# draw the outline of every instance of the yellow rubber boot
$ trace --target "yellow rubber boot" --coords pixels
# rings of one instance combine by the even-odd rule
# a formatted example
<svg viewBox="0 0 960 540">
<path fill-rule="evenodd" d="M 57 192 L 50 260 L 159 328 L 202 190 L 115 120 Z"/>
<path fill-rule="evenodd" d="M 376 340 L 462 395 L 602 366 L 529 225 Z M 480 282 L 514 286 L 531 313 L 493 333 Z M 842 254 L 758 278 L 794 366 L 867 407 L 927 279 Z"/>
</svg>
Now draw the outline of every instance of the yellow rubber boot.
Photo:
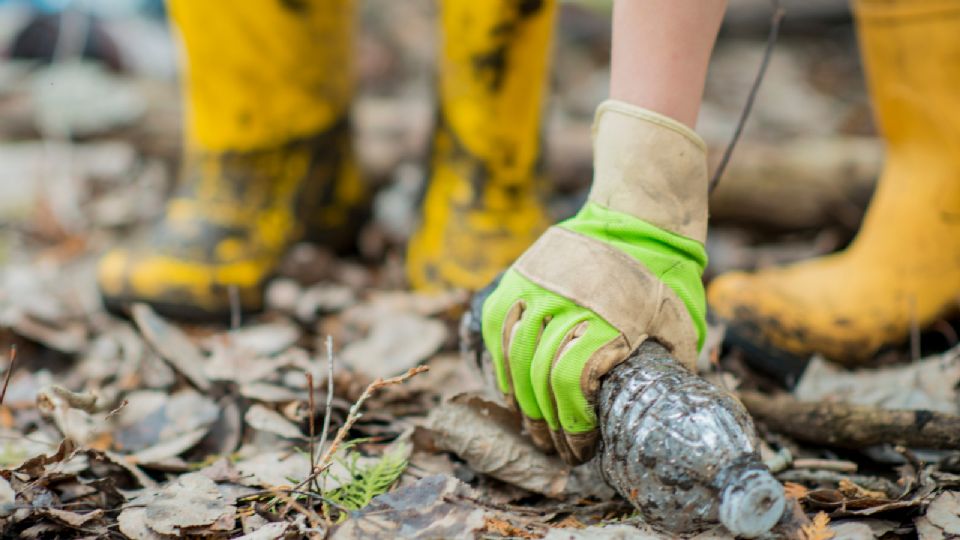
<svg viewBox="0 0 960 540">
<path fill-rule="evenodd" d="M 263 282 L 275 268 L 287 245 L 309 232 L 334 245 L 346 241 L 354 215 L 366 197 L 351 151 L 346 113 L 353 89 L 350 67 L 354 13 L 351 0 L 294 1 L 256 0 L 229 3 L 188 0 L 169 0 L 168 7 L 182 38 L 186 72 L 184 77 L 186 157 L 179 191 L 168 204 L 165 215 L 145 240 L 133 247 L 113 250 L 100 261 L 99 284 L 107 306 L 116 311 L 135 301 L 148 302 L 166 313 L 187 318 L 219 318 L 230 312 L 230 290 L 235 287 L 243 311 L 261 308 Z"/>
<path fill-rule="evenodd" d="M 785 353 L 788 358 L 805 358 L 816 351 L 840 363 L 854 364 L 871 358 L 882 346 L 904 341 L 914 320 L 921 328 L 957 307 L 960 292 L 960 74 L 960 0 L 862 0 L 854 3 L 861 48 L 878 125 L 887 144 L 886 166 L 857 238 L 845 252 L 787 267 L 750 274 L 734 273 L 716 279 L 708 290 L 708 300 L 717 315 L 729 322 L 734 339 L 772 354 Z"/>
<path fill-rule="evenodd" d="M 430 178 L 424 202 L 421 226 L 410 242 L 407 261 L 408 277 L 415 288 L 426 290 L 454 287 L 477 289 L 486 285 L 528 247 L 549 224 L 539 196 L 541 171 L 540 124 L 546 87 L 548 58 L 556 0 L 492 0 L 488 1 L 442 0 L 441 15 L 444 40 L 440 71 L 440 115 L 434 139 Z"/>
</svg>

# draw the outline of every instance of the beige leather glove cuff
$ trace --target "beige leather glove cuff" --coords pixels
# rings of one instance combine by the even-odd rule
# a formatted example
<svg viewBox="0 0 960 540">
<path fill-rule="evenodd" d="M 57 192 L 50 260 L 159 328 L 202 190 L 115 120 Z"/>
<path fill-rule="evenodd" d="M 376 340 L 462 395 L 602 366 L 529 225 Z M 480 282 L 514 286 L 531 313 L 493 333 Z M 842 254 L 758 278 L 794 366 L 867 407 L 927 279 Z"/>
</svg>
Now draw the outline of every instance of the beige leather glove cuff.
<svg viewBox="0 0 960 540">
<path fill-rule="evenodd" d="M 635 216 L 663 229 L 705 243 L 708 213 L 708 183 L 706 161 L 706 146 L 702 139 L 688 127 L 666 116 L 618 100 L 607 100 L 598 107 L 593 126 L 594 148 L 594 181 L 589 197 L 590 201 L 612 210 Z"/>
</svg>

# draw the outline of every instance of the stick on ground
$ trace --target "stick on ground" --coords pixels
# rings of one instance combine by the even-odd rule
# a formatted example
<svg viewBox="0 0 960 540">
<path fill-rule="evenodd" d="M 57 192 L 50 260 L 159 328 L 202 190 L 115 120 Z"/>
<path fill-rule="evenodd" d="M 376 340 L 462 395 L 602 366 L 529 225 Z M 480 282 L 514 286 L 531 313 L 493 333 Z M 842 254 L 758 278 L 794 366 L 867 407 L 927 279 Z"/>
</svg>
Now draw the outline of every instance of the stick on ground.
<svg viewBox="0 0 960 540">
<path fill-rule="evenodd" d="M 771 396 L 752 391 L 739 392 L 740 399 L 752 415 L 771 429 L 791 436 L 804 442 L 850 448 L 858 448 L 885 443 L 902 445 L 915 448 L 938 449 L 960 449 L 960 416 L 926 410 L 889 410 L 872 407 L 831 402 L 802 402 L 787 394 Z"/>
<path fill-rule="evenodd" d="M 2 404 L 4 400 L 12 373 L 15 367 L 16 355 L 17 350 L 15 345 L 11 345 L 10 348 L 8 368 L 3 381 L 2 390 L 0 390 L 0 404 Z"/>
</svg>

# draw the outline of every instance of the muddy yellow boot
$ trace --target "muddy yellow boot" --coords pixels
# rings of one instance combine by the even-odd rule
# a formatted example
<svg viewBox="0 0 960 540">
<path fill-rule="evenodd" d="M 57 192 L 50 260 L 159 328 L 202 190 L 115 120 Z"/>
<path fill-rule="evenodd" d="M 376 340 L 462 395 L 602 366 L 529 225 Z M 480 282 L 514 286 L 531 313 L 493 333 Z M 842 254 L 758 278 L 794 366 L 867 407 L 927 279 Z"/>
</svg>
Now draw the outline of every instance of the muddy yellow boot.
<svg viewBox="0 0 960 540">
<path fill-rule="evenodd" d="M 349 64 L 354 14 L 351 0 L 280 1 L 257 0 L 229 3 L 188 0 L 170 0 L 167 4 L 182 38 L 185 55 L 185 164 L 180 187 L 161 220 L 139 245 L 110 251 L 99 264 L 99 284 L 107 306 L 118 311 L 133 301 L 144 301 L 172 315 L 195 318 L 223 317 L 230 309 L 230 290 L 235 287 L 242 309 L 249 311 L 261 308 L 263 282 L 274 269 L 288 244 L 311 231 L 320 241 L 340 245 L 348 238 L 352 217 L 366 197 L 352 156 L 346 114 L 353 86 Z"/>
<path fill-rule="evenodd" d="M 848 364 L 865 361 L 885 345 L 904 341 L 913 320 L 922 327 L 957 307 L 960 292 L 960 74 L 960 0 L 862 0 L 854 3 L 863 58 L 878 125 L 887 144 L 886 166 L 857 238 L 845 252 L 783 268 L 762 271 L 751 275 L 736 273 L 717 278 L 709 289 L 708 300 L 717 315 L 729 322 L 734 339 L 783 358 L 805 358 L 816 351 L 831 359 Z"/>
<path fill-rule="evenodd" d="M 408 276 L 414 287 L 427 290 L 454 287 L 477 289 L 486 285 L 528 247 L 549 224 L 539 196 L 541 169 L 540 127 L 547 76 L 547 65 L 556 0 L 495 0 L 480 2 L 441 0 L 443 48 L 440 70 L 440 114 L 433 145 L 430 178 L 423 205 L 422 223 L 409 244 L 407 263 Z"/>
</svg>

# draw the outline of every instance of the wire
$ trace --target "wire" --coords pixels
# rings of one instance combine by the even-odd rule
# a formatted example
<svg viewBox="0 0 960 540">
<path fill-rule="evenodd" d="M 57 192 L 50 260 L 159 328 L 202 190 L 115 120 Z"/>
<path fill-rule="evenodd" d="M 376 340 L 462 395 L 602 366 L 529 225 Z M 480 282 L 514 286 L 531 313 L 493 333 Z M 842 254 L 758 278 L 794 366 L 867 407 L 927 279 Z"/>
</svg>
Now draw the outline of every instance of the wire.
<svg viewBox="0 0 960 540">
<path fill-rule="evenodd" d="M 709 192 L 713 192 L 720 180 L 731 158 L 734 149 L 742 134 L 743 129 L 752 109 L 757 93 L 764 78 L 778 37 L 782 21 L 785 15 L 785 11 L 778 0 L 771 0 L 773 11 L 768 37 L 763 57 L 759 66 L 757 74 L 749 91 L 746 103 L 739 118 L 736 128 L 730 141 L 725 149 L 723 156 L 709 183 Z"/>
</svg>

